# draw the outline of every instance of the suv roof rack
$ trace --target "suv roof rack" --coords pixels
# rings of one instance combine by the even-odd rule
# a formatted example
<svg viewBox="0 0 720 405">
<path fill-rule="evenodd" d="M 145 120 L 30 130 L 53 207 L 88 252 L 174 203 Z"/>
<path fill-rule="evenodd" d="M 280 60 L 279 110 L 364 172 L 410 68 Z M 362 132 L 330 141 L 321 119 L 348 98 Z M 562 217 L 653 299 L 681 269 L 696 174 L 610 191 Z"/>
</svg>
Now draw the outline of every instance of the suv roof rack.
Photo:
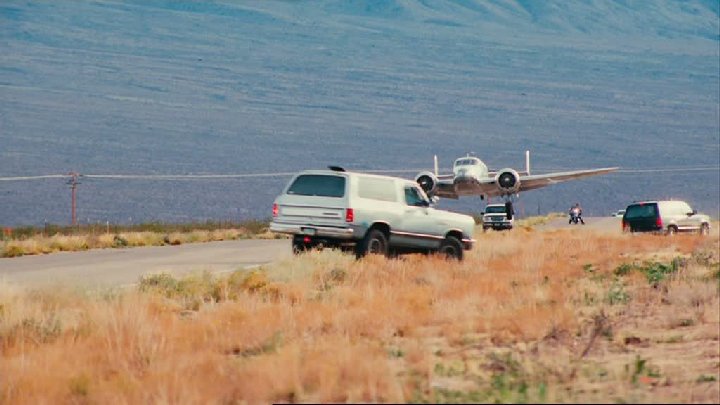
<svg viewBox="0 0 720 405">
<path fill-rule="evenodd" d="M 329 169 L 333 171 L 343 172 L 347 171 L 345 169 L 339 166 L 334 166 L 330 165 L 332 166 L 328 166 Z"/>
</svg>

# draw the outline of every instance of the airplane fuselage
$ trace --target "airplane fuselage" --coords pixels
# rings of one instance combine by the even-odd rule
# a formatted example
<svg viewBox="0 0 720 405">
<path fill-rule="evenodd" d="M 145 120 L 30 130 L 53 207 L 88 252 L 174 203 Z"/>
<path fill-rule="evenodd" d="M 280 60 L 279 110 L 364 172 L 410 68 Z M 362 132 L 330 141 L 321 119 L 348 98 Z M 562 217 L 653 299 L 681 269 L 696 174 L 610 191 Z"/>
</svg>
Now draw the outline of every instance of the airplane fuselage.
<svg viewBox="0 0 720 405">
<path fill-rule="evenodd" d="M 475 157 L 465 157 L 455 160 L 453 167 L 454 176 L 453 181 L 455 191 L 459 196 L 470 195 L 477 195 L 480 189 L 479 180 L 488 176 L 488 168 L 481 160 Z"/>
</svg>

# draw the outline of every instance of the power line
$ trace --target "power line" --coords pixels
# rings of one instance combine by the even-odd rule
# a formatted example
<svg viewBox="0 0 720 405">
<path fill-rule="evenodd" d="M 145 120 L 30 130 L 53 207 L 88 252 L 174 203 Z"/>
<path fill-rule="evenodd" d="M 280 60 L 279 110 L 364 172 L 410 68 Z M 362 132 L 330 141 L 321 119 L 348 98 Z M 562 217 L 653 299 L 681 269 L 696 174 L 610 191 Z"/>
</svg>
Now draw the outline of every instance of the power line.
<svg viewBox="0 0 720 405">
<path fill-rule="evenodd" d="M 40 179 L 59 178 L 64 178 L 69 177 L 68 175 L 64 175 L 58 174 L 56 175 L 54 174 L 52 175 L 27 176 L 11 177 L 0 177 L 0 181 L 15 181 L 36 180 Z"/>
<path fill-rule="evenodd" d="M 70 174 L 56 174 L 28 176 L 0 177 L 0 181 L 23 181 L 47 179 L 80 177 L 90 179 L 149 180 L 223 179 L 248 178 L 277 177 L 285 177 L 295 175 L 299 171 L 291 172 L 251 173 L 225 174 L 80 174 L 76 173 Z M 699 167 L 652 168 L 643 169 L 637 168 L 620 169 L 614 172 L 619 174 L 630 173 L 665 173 L 711 171 L 715 171 L 720 172 L 720 166 L 703 166 Z M 372 169 L 368 170 L 358 169 L 357 172 L 374 173 L 415 173 L 428 169 Z M 554 171 L 551 169 L 543 169 L 539 172 Z M 558 170 L 571 171 L 574 169 L 555 169 Z"/>
</svg>

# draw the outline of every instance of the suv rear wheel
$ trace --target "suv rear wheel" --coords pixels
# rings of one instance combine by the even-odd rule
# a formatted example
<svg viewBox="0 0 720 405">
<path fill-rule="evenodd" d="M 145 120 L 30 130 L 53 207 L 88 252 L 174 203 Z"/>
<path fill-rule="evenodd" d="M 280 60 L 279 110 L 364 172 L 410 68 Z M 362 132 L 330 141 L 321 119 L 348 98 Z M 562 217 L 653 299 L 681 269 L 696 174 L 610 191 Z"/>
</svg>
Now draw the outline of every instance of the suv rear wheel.
<svg viewBox="0 0 720 405">
<path fill-rule="evenodd" d="M 710 231 L 709 224 L 705 223 L 703 223 L 700 228 L 699 233 L 702 235 L 709 235 Z"/>
<path fill-rule="evenodd" d="M 298 235 L 294 235 L 292 241 L 292 251 L 295 255 L 300 254 L 309 250 L 309 247 L 304 243 L 303 238 L 303 237 Z"/>
<path fill-rule="evenodd" d="M 448 259 L 463 260 L 463 248 L 461 243 L 456 237 L 452 236 L 447 236 L 441 243 L 439 249 L 439 253 L 443 255 Z"/>
<path fill-rule="evenodd" d="M 676 234 L 678 230 L 676 226 L 672 225 L 667 227 L 667 234 L 671 236 Z"/>
<path fill-rule="evenodd" d="M 357 244 L 356 255 L 359 258 L 369 254 L 379 254 L 387 257 L 389 252 L 387 238 L 383 232 L 377 229 L 370 229 L 361 242 Z"/>
</svg>

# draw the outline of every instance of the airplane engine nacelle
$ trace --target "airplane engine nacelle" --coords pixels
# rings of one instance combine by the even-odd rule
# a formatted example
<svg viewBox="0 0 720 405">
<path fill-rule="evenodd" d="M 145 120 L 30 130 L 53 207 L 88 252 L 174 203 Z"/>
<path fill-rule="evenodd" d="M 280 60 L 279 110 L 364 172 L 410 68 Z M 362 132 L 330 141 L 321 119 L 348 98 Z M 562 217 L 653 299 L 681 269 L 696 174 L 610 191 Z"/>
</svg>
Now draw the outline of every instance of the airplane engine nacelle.
<svg viewBox="0 0 720 405">
<path fill-rule="evenodd" d="M 519 174 L 515 170 L 508 168 L 498 171 L 498 172 L 495 178 L 495 182 L 498 188 L 501 190 L 502 194 L 515 194 L 519 191 L 520 187 L 520 178 Z"/>
<path fill-rule="evenodd" d="M 415 180 L 421 187 L 428 197 L 432 197 L 437 189 L 438 179 L 433 173 L 428 171 L 429 172 L 421 172 L 416 176 Z"/>
</svg>

